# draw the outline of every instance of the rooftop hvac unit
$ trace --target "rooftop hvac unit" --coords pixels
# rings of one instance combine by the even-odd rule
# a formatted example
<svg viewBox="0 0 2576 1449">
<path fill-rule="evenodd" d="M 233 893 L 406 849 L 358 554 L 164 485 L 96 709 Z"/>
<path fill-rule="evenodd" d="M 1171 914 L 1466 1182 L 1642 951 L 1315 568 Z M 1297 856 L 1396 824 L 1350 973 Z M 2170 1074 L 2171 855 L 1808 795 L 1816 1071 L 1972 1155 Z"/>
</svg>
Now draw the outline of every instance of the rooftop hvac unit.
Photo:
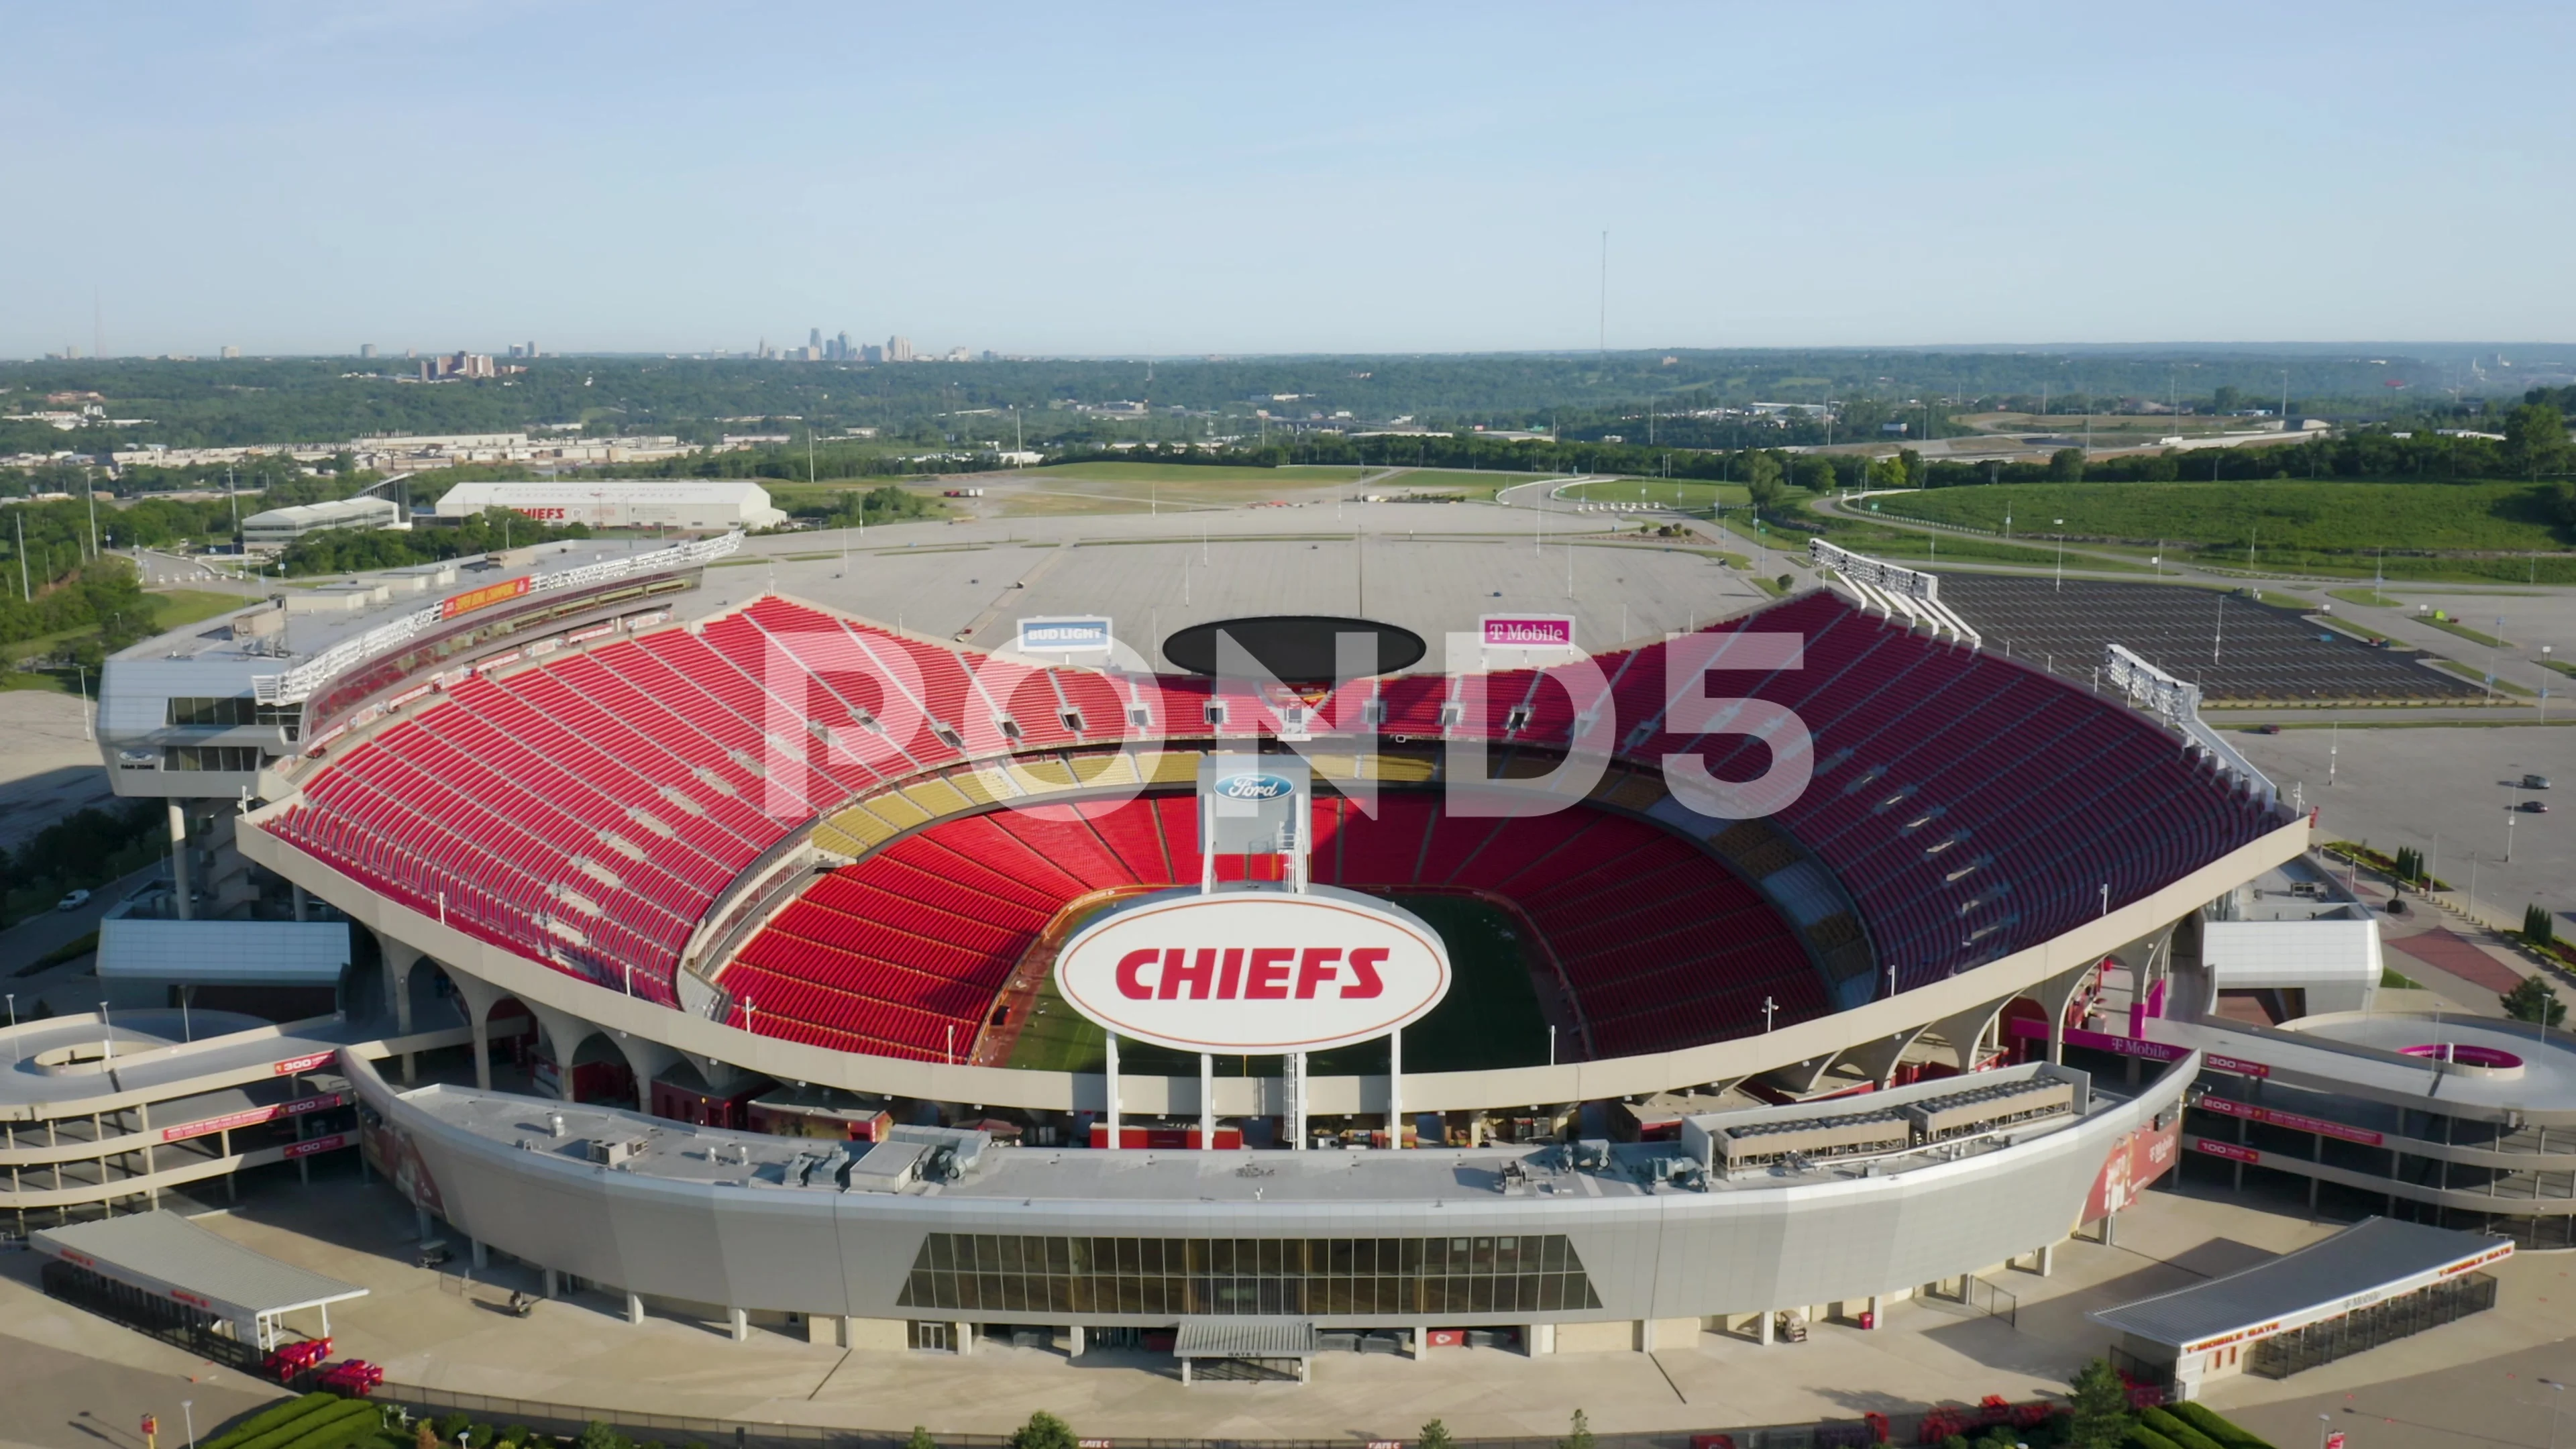
<svg viewBox="0 0 2576 1449">
<path fill-rule="evenodd" d="M 613 1167 L 622 1166 L 640 1153 L 644 1144 L 640 1139 L 594 1139 L 586 1144 L 588 1158 L 592 1163 Z"/>
</svg>

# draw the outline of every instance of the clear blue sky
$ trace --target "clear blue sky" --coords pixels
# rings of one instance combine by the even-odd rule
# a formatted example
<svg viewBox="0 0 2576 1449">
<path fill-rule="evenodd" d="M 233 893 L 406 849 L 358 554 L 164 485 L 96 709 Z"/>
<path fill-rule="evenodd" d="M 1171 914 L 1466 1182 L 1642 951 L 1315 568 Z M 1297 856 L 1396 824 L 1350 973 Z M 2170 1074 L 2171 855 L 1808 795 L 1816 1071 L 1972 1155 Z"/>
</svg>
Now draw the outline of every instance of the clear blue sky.
<svg viewBox="0 0 2576 1449">
<path fill-rule="evenodd" d="M 824 331 L 1036 353 L 1588 348 L 1595 338 L 1600 231 L 1609 230 L 1608 340 L 1613 347 L 2204 340 L 2576 339 L 2574 5 L 1478 6 L 964 6 L 516 4 L 57 6 L 20 1 L 1 12 L 9 78 L 0 89 L 0 356 L 91 345 L 95 290 L 109 353 L 390 349 L 739 349 Z"/>
</svg>

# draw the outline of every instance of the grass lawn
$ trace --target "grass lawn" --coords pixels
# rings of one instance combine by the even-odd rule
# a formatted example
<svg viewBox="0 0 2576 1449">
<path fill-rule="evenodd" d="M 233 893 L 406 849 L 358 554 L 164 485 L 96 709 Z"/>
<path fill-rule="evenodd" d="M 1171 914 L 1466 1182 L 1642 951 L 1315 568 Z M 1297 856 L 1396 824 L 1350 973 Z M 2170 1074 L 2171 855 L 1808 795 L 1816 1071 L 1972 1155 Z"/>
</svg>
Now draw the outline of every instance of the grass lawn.
<svg viewBox="0 0 2576 1449">
<path fill-rule="evenodd" d="M 2418 615 L 2416 621 L 2474 643 L 2500 649 L 2511 649 L 2511 643 L 2451 620 L 2436 619 L 2428 615 Z"/>
<path fill-rule="evenodd" d="M 2386 547 L 2420 552 L 2563 549 L 2539 490 L 2527 482 L 2383 483 L 2275 479 L 2264 482 L 2035 484 L 1942 488 L 1877 499 L 1885 513 L 2000 531 L 2008 514 L 2019 532 L 2052 527 L 2050 520 L 2063 517 L 2069 532 L 2090 537 L 2204 549 L 2215 566 L 2312 570 L 2312 565 L 2356 566 L 2356 555 Z M 2534 571 L 2532 559 L 2445 559 L 2390 556 L 2389 573 L 2421 577 L 2429 571 L 2502 578 Z M 2576 583 L 2576 559 L 2539 559 L 2536 571 Z"/>
<path fill-rule="evenodd" d="M 176 589 L 146 594 L 152 609 L 155 634 L 223 614 L 253 607 L 258 601 L 237 595 L 203 590 Z M 0 647 L 11 661 L 48 654 L 58 647 L 97 632 L 96 624 L 31 637 Z M 66 693 L 75 691 L 74 677 L 67 671 L 59 682 L 49 675 L 0 670 L 0 689 L 58 689 Z"/>
<path fill-rule="evenodd" d="M 2328 591 L 2331 598 L 2363 606 L 2393 608 L 2402 606 L 2401 601 L 2369 589 L 2342 589 Z"/>
<path fill-rule="evenodd" d="M 1422 918 L 1438 932 L 1450 952 L 1454 974 L 1452 990 L 1430 1014 L 1406 1030 L 1407 1071 L 1477 1070 L 1526 1065 L 1546 1060 L 1547 1026 L 1531 981 L 1529 948 L 1508 915 L 1476 900 L 1443 895 L 1385 892 L 1378 894 Z M 1007 1064 L 1015 1068 L 1077 1072 L 1100 1072 L 1105 1060 L 1102 1030 L 1064 1004 L 1051 975 L 1043 983 Z M 1194 1076 L 1199 1068 L 1193 1055 L 1122 1039 L 1121 1071 L 1128 1074 Z M 1387 1069 L 1387 1050 L 1382 1039 L 1313 1055 L 1309 1069 L 1316 1075 L 1373 1074 Z M 1280 1057 L 1220 1058 L 1216 1067 L 1221 1075 L 1278 1076 Z"/>
<path fill-rule="evenodd" d="M 1263 484 L 1274 488 L 1307 487 L 1345 483 L 1382 470 L 1364 467 L 1326 466 L 1239 467 L 1117 461 L 1102 461 L 1058 465 L 1029 470 L 1019 476 L 1034 478 L 1054 478 L 1096 482 L 1189 484 Z"/>
<path fill-rule="evenodd" d="M 2576 677 L 2576 664 L 2552 658 L 2538 661 L 2546 668 L 2571 677 Z"/>
<path fill-rule="evenodd" d="M 2488 679 L 2484 671 L 2471 665 L 2448 659 L 2427 657 L 2431 666 L 2473 683 L 2488 684 Z M 2492 681 L 2492 688 L 2500 693 L 2534 700 L 2538 697 L 2537 692 L 2500 678 Z"/>
<path fill-rule="evenodd" d="M 1715 506 L 1741 507 L 1750 504 L 1749 490 L 1740 485 L 1688 480 L 1637 479 L 1633 478 L 1576 484 L 1564 490 L 1563 496 L 1569 501 L 1641 503 L 1686 510 L 1705 510 Z"/>
<path fill-rule="evenodd" d="M 1461 494 L 1468 497 L 1490 500 L 1499 490 L 1561 475 L 1515 471 L 1420 468 L 1403 468 L 1391 475 L 1372 481 L 1371 490 L 1399 494 L 1416 491 Z"/>
<path fill-rule="evenodd" d="M 1347 485 L 1360 478 L 1381 479 L 1385 469 L 1306 466 L 1271 468 L 1235 467 L 1136 462 L 1103 462 L 1065 465 L 1010 476 L 1018 486 L 1002 487 L 986 501 L 1002 517 L 1137 513 L 1157 509 L 1181 511 L 1196 507 L 1233 508 L 1294 493 Z"/>
<path fill-rule="evenodd" d="M 2054 546 L 2031 546 L 1972 536 L 1942 535 L 1863 524 L 1838 527 L 1826 537 L 1836 545 L 1870 556 L 1909 562 L 1919 561 L 1934 571 L 1945 561 L 1964 563 L 2001 563 L 2053 569 L 2060 559 Z M 2081 571 L 2124 573 L 2153 572 L 2151 565 L 2069 548 L 2064 557 L 2065 566 Z"/>
</svg>

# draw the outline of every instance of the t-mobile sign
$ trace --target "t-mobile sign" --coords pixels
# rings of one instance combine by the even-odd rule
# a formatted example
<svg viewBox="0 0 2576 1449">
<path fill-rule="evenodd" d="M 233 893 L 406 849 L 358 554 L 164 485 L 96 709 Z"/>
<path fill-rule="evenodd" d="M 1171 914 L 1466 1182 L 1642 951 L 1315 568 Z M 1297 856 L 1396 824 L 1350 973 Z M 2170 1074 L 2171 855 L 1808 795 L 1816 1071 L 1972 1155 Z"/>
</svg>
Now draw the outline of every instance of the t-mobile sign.
<svg viewBox="0 0 2576 1449">
<path fill-rule="evenodd" d="M 1569 649 L 1574 647 L 1574 619 L 1570 616 L 1503 616 L 1481 615 L 1482 643 L 1486 648 L 1536 648 Z"/>
</svg>

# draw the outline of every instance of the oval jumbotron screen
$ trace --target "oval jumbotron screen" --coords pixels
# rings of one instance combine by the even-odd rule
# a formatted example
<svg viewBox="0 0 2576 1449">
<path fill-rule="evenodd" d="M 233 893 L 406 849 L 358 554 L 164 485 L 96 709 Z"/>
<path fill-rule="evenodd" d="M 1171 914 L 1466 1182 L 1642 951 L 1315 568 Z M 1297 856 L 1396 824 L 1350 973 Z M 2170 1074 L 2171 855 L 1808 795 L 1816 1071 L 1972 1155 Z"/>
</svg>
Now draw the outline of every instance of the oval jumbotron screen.
<svg viewBox="0 0 2576 1449">
<path fill-rule="evenodd" d="M 1343 634 L 1370 634 L 1374 654 L 1362 675 L 1392 673 L 1419 662 L 1428 650 L 1424 640 L 1412 631 L 1379 621 L 1333 616 L 1266 616 L 1206 622 L 1177 631 L 1164 641 L 1161 652 L 1174 667 L 1200 675 L 1218 674 L 1217 634 L 1229 633 L 1253 659 L 1282 683 L 1331 682 L 1337 678 L 1337 640 Z"/>
</svg>

